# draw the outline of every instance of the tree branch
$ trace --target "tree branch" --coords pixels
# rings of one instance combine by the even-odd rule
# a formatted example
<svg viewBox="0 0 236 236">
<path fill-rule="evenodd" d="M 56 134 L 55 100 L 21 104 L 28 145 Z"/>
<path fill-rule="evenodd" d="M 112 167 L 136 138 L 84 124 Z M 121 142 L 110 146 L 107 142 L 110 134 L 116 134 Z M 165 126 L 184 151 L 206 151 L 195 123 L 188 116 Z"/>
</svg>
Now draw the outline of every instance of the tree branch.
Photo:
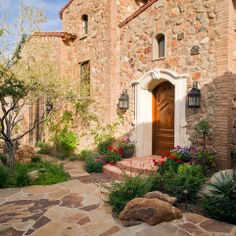
<svg viewBox="0 0 236 236">
<path fill-rule="evenodd" d="M 44 116 L 46 112 L 44 112 L 40 120 L 38 122 L 36 118 L 34 121 L 34 125 L 29 129 L 25 132 L 17 137 L 13 139 L 14 142 L 19 140 L 32 131 L 36 128 L 36 126 L 43 123 L 47 120 L 48 120 L 51 115 L 53 111 L 51 111 L 47 116 L 47 117 L 43 119 Z"/>
</svg>

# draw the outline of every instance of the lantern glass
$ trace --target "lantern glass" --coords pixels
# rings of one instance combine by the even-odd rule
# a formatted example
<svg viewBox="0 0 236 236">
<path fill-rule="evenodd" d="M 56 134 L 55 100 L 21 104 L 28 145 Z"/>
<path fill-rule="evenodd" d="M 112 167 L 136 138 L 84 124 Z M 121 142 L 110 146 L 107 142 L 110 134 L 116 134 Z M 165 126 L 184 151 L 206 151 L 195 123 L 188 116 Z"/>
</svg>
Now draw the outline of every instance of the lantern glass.
<svg viewBox="0 0 236 236">
<path fill-rule="evenodd" d="M 198 90 L 198 86 L 195 82 L 191 90 L 188 94 L 188 107 L 191 108 L 198 108 L 200 107 L 200 103 L 201 93 L 199 89 Z"/>
<path fill-rule="evenodd" d="M 118 105 L 119 109 L 126 110 L 129 108 L 129 97 L 127 93 L 127 90 L 123 90 L 119 99 Z"/>
</svg>

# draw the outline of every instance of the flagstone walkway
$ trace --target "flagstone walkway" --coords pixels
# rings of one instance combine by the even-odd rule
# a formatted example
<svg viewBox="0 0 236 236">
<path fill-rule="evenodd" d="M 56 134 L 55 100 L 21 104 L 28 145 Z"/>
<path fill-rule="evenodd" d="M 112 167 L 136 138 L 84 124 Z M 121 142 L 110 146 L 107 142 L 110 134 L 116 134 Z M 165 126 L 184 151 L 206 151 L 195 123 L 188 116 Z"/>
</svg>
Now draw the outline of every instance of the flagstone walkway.
<svg viewBox="0 0 236 236">
<path fill-rule="evenodd" d="M 161 224 L 154 227 L 144 224 L 128 228 L 123 227 L 117 219 L 113 218 L 111 209 L 104 201 L 104 189 L 100 183 L 111 181 L 110 177 L 106 177 L 104 174 L 98 175 L 88 175 L 82 168 L 81 163 L 77 162 L 67 163 L 67 169 L 74 173 L 74 179 L 66 182 L 48 186 L 33 186 L 21 188 L 9 189 L 0 189 L 0 236 L 19 236 L 23 235 L 42 236 L 122 236 L 142 235 L 149 236 L 155 235 L 162 236 L 188 236 L 192 235 L 201 236 L 236 236 L 236 227 L 231 225 L 210 220 L 202 216 L 191 214 L 187 214 L 180 220 Z"/>
</svg>

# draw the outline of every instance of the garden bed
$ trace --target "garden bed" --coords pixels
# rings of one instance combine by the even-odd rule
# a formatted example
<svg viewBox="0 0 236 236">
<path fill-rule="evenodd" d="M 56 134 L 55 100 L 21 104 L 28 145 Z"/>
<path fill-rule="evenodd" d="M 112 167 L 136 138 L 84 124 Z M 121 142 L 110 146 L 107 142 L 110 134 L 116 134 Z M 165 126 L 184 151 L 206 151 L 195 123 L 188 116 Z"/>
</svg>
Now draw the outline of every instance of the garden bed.
<svg viewBox="0 0 236 236">
<path fill-rule="evenodd" d="M 15 169 L 3 166 L 0 166 L 0 188 L 15 187 L 20 187 L 34 185 L 50 185 L 69 180 L 70 178 L 69 174 L 65 171 L 63 165 L 59 165 L 45 161 L 40 160 L 42 159 L 37 159 L 37 162 L 34 162 L 26 164 L 16 164 Z M 32 176 L 30 176 L 30 173 L 32 173 L 35 175 L 32 180 Z"/>
</svg>

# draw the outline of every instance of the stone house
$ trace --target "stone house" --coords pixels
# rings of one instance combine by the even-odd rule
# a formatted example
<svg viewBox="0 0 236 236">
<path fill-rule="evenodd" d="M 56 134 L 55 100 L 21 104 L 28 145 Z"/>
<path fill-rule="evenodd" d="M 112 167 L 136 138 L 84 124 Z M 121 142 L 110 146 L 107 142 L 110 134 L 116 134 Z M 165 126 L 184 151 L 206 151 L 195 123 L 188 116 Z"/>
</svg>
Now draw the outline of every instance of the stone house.
<svg viewBox="0 0 236 236">
<path fill-rule="evenodd" d="M 126 89 L 129 96 L 129 107 L 123 115 L 124 119 L 123 133 L 133 132 L 136 140 L 136 156 L 140 157 L 149 156 L 154 154 L 159 155 L 176 145 L 189 145 L 192 131 L 197 122 L 203 118 L 207 118 L 212 129 L 213 137 L 210 143 L 215 149 L 217 153 L 217 160 L 219 168 L 225 168 L 231 165 L 230 155 L 233 141 L 233 107 L 232 102 L 235 98 L 236 60 L 236 0 L 105 0 L 101 1 L 69 0 L 59 13 L 62 24 L 62 32 L 35 32 L 27 45 L 34 46 L 36 51 L 45 43 L 50 45 L 51 60 L 55 61 L 59 73 L 70 73 L 74 79 L 81 85 L 81 92 L 91 96 L 107 108 L 99 110 L 99 114 L 104 118 L 104 123 L 111 123 L 117 118 L 117 104 L 122 90 Z M 197 82 L 201 93 L 201 104 L 199 108 L 189 108 L 187 96 L 192 87 L 193 82 Z M 82 89 L 86 82 L 90 87 L 90 94 Z"/>
</svg>

